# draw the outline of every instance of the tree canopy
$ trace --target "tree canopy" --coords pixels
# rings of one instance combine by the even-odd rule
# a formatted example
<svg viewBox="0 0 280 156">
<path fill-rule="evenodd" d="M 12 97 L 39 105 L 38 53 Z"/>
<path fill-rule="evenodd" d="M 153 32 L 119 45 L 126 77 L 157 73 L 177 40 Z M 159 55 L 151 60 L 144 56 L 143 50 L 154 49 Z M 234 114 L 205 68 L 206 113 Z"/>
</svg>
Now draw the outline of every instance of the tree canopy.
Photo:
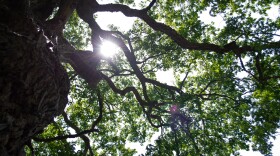
<svg viewBox="0 0 280 156">
<path fill-rule="evenodd" d="M 20 2 L 4 0 L 0 2 L 2 11 L 15 7 L 25 18 L 32 19 L 33 24 L 37 26 L 51 45 L 49 48 L 53 51 L 67 72 L 70 83 L 70 89 L 67 106 L 41 133 L 30 137 L 32 143 L 24 148 L 27 154 L 44 155 L 132 155 L 137 153 L 135 149 L 130 149 L 125 145 L 129 142 L 137 142 L 143 144 L 157 132 L 161 132 L 154 144 L 148 144 L 145 155 L 169 156 L 174 154 L 190 156 L 199 155 L 239 155 L 238 150 L 251 148 L 265 155 L 271 155 L 271 138 L 275 138 L 280 124 L 280 25 L 279 11 L 275 18 L 269 17 L 267 13 L 272 7 L 279 7 L 280 0 L 263 1 L 259 0 L 244 1 L 222 0 L 183 1 L 179 0 L 146 1 L 116 0 L 112 3 L 103 4 L 107 1 L 85 0 L 27 0 Z M 125 16 L 137 18 L 130 30 L 121 32 L 118 27 L 111 25 L 110 30 L 103 30 L 96 21 L 98 12 L 122 12 Z M 111 41 L 120 48 L 118 53 L 111 57 L 104 57 L 101 53 L 100 47 L 105 40 Z M 223 23 L 222 27 L 217 27 L 214 22 L 206 24 L 201 15 L 204 11 L 212 17 L 222 17 Z M 175 81 L 171 83 L 162 82 L 157 73 L 162 71 L 171 71 Z M 90 44 L 93 50 L 85 50 Z"/>
</svg>

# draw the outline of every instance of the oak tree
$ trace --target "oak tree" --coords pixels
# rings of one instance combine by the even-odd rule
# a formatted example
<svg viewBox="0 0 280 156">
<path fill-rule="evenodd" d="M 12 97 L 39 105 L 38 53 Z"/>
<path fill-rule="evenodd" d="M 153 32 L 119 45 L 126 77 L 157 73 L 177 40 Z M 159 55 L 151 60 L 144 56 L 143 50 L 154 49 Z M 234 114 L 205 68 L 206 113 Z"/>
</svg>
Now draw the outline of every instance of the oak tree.
<svg viewBox="0 0 280 156">
<path fill-rule="evenodd" d="M 127 142 L 137 142 L 142 144 L 148 141 L 156 132 L 160 133 L 154 144 L 147 145 L 145 155 L 237 155 L 240 149 L 260 151 L 263 155 L 271 155 L 271 138 L 276 137 L 280 118 L 280 43 L 279 36 L 280 22 L 279 11 L 275 13 L 275 17 L 270 17 L 268 12 L 279 6 L 280 1 L 276 0 L 261 1 L 257 0 L 250 1 L 210 0 L 195 1 L 191 0 L 134 1 L 128 0 L 115 0 L 114 3 L 92 0 L 0 0 L 0 96 L 0 155 L 83 155 L 132 155 L 138 152 L 126 146 Z M 96 19 L 99 12 L 122 12 L 125 16 L 137 18 L 130 30 L 124 31 L 113 25 L 108 30 L 102 29 Z M 119 52 L 111 57 L 103 57 L 100 48 L 105 39 L 119 46 Z M 158 73 L 167 70 L 174 79 L 171 83 L 163 82 Z M 220 27 L 214 22 L 208 24 L 202 15 L 206 13 L 215 19 L 222 18 Z M 90 45 L 93 50 L 84 50 Z"/>
</svg>

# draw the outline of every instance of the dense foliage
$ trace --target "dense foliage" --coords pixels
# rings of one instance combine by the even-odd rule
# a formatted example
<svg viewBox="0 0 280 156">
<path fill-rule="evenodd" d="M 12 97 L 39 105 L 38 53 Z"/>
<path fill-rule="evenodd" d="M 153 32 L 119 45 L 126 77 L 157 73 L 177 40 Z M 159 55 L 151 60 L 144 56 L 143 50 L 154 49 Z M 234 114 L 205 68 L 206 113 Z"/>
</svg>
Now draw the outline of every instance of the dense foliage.
<svg viewBox="0 0 280 156">
<path fill-rule="evenodd" d="M 250 146 L 265 155 L 271 155 L 271 144 L 270 139 L 275 137 L 277 129 L 280 125 L 280 44 L 279 40 L 280 18 L 279 13 L 273 18 L 269 17 L 267 13 L 272 7 L 279 6 L 280 1 L 274 0 L 261 1 L 256 0 L 250 1 L 204 0 L 200 1 L 188 0 L 136 1 L 122 0 L 116 1 L 112 4 L 99 5 L 95 0 L 80 0 L 65 26 L 63 36 L 74 46 L 77 56 L 83 53 L 85 48 L 91 43 L 94 51 L 85 56 L 82 61 L 89 67 L 82 69 L 91 71 L 82 71 L 70 61 L 62 61 L 71 81 L 71 90 L 69 96 L 69 102 L 63 114 L 55 119 L 53 123 L 46 128 L 44 132 L 33 139 L 33 149 L 26 147 L 28 154 L 32 151 L 37 155 L 135 155 L 137 150 L 128 148 L 126 144 L 130 142 L 146 143 L 156 132 L 160 131 L 159 137 L 155 140 L 155 144 L 151 144 L 146 147 L 146 155 L 191 155 L 238 155 L 238 150 L 242 149 L 249 150 Z M 111 26 L 112 31 L 102 30 L 95 21 L 95 12 L 112 12 L 119 11 L 127 16 L 138 17 L 130 31 L 120 32 L 117 27 Z M 112 57 L 102 57 L 100 48 L 102 40 L 110 40 L 120 47 L 120 51 Z M 176 80 L 172 83 L 164 83 L 156 73 L 160 71 L 170 71 L 174 74 L 169 76 Z M 215 22 L 206 23 L 201 13 L 206 13 L 213 17 L 221 17 L 223 21 L 219 28 Z M 98 79 L 91 82 L 90 72 L 94 72 Z M 58 7 L 53 13 L 54 19 L 56 15 Z M 133 7 L 145 8 L 138 10 Z M 61 55 L 68 56 L 68 52 Z"/>
</svg>

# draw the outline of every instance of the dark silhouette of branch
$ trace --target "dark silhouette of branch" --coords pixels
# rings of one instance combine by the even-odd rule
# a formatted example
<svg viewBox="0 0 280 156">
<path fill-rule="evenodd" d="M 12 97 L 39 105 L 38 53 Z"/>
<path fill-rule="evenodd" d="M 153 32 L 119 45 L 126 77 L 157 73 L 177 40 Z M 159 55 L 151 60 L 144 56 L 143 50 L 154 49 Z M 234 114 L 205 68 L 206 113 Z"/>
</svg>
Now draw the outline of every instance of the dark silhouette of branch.
<svg viewBox="0 0 280 156">
<path fill-rule="evenodd" d="M 157 55 L 153 55 L 143 59 L 142 61 L 137 61 L 137 64 L 142 64 L 146 62 L 151 59 L 156 58 L 163 55 L 164 54 L 155 54 Z"/>
<path fill-rule="evenodd" d="M 152 0 L 152 2 L 144 9 L 142 10 L 146 12 L 148 11 L 153 7 L 156 2 L 156 0 Z"/>
<path fill-rule="evenodd" d="M 98 30 L 103 33 L 101 33 L 102 37 L 103 37 L 107 39 L 112 41 L 122 49 L 131 66 L 135 73 L 138 78 L 142 84 L 143 89 L 145 90 L 145 85 L 144 85 L 146 82 L 154 84 L 161 87 L 176 91 L 177 92 L 182 92 L 181 90 L 175 87 L 164 84 L 161 83 L 155 80 L 149 79 L 144 76 L 142 72 L 137 65 L 137 62 L 135 57 L 130 51 L 123 41 L 120 39 L 110 34 L 111 33 L 103 30 Z M 148 99 L 147 96 L 146 99 Z"/>
<path fill-rule="evenodd" d="M 62 115 L 67 125 L 74 129 L 76 132 L 76 134 L 60 136 L 55 137 L 51 138 L 36 138 L 38 137 L 31 138 L 35 141 L 40 142 L 50 142 L 58 140 L 62 140 L 66 139 L 71 138 L 81 137 L 84 141 L 87 147 L 86 147 L 85 151 L 89 150 L 91 154 L 92 155 L 93 155 L 92 148 L 91 150 L 90 144 L 90 140 L 84 135 L 94 132 L 99 132 L 99 130 L 95 129 L 96 125 L 101 121 L 102 117 L 103 100 L 101 99 L 100 94 L 101 93 L 98 93 L 99 109 L 99 113 L 100 113 L 97 119 L 93 122 L 92 127 L 92 128 L 88 130 L 80 131 L 80 129 L 68 119 L 66 112 L 63 112 Z"/>
<path fill-rule="evenodd" d="M 119 95 L 124 95 L 130 92 L 134 92 L 133 93 L 135 96 L 137 100 L 142 107 L 143 111 L 147 116 L 148 121 L 151 125 L 152 126 L 156 128 L 163 127 L 161 126 L 166 126 L 166 124 L 163 124 L 161 121 L 163 120 L 158 116 L 152 115 L 145 110 L 144 106 L 150 106 L 151 108 L 151 105 L 145 101 L 143 100 L 142 99 L 139 93 L 136 88 L 132 87 L 128 87 L 122 90 L 117 88 L 114 84 L 110 78 L 103 74 L 100 74 L 104 77 L 103 78 L 108 84 L 112 90 L 116 93 L 121 94 Z M 154 118 L 158 120 L 160 124 L 159 125 L 155 125 L 152 121 L 151 118 Z"/>
<path fill-rule="evenodd" d="M 219 80 L 213 80 L 209 82 L 208 83 L 204 88 L 204 89 L 200 91 L 200 95 L 201 94 L 208 89 L 209 86 L 218 81 Z"/>
<path fill-rule="evenodd" d="M 145 9 L 144 10 L 140 10 L 129 8 L 128 6 L 119 4 L 108 4 L 102 5 L 96 4 L 96 11 L 101 12 L 105 11 L 114 12 L 118 12 L 118 11 L 122 12 L 125 16 L 130 17 L 137 17 L 141 19 L 145 22 L 152 28 L 157 31 L 159 31 L 167 35 L 175 42 L 180 46 L 185 49 L 196 50 L 201 50 L 214 51 L 218 53 L 223 54 L 230 51 L 233 51 L 237 53 L 243 53 L 249 51 L 254 51 L 253 47 L 248 46 L 238 47 L 236 43 L 232 46 L 230 46 L 234 44 L 232 42 L 223 46 L 219 46 L 214 44 L 208 43 L 201 43 L 191 42 L 186 39 L 170 27 L 162 23 L 157 22 L 148 15 Z"/>
<path fill-rule="evenodd" d="M 156 128 L 159 128 L 165 126 L 169 126 L 169 124 L 163 123 L 163 122 L 160 116 L 154 115 L 151 114 L 146 111 L 143 112 L 146 114 L 148 121 L 150 124 L 152 126 Z M 152 122 L 152 118 L 157 120 L 159 123 L 160 124 L 156 125 Z"/>
<path fill-rule="evenodd" d="M 80 137 L 82 135 L 94 132 L 99 132 L 99 130 L 95 129 L 88 129 L 90 130 L 85 130 L 80 132 L 76 134 L 65 135 L 63 136 L 59 136 L 51 138 L 41 138 L 33 137 L 32 139 L 37 142 L 50 142 L 58 140 L 64 140 L 69 138 L 73 138 Z"/>
<path fill-rule="evenodd" d="M 97 90 L 97 94 L 99 107 L 99 115 L 97 119 L 93 122 L 91 129 L 94 129 L 101 120 L 103 116 L 103 111 L 104 101 L 99 90 Z"/>
<path fill-rule="evenodd" d="M 241 66 L 245 72 L 246 72 L 250 75 L 255 79 L 258 80 L 255 76 L 256 75 L 254 75 L 249 71 L 247 70 L 242 60 L 241 56 L 239 56 L 239 61 L 240 59 Z"/>
<path fill-rule="evenodd" d="M 122 90 L 117 88 L 110 78 L 105 75 L 101 73 L 102 78 L 107 82 L 110 87 L 114 92 L 124 96 L 126 94 L 130 92 L 132 92 L 135 96 L 137 100 L 140 104 L 141 105 L 147 105 L 147 102 L 146 102 L 142 99 L 140 94 L 139 93 L 136 88 L 132 87 L 126 87 L 126 88 Z"/>
<path fill-rule="evenodd" d="M 175 91 L 179 93 L 183 93 L 182 90 L 179 89 L 179 88 L 165 84 L 159 82 L 155 80 L 146 78 L 146 82 L 150 83 L 163 88 L 170 90 Z"/>
<path fill-rule="evenodd" d="M 128 40 L 129 43 L 129 38 L 124 35 L 120 32 L 114 31 L 115 32 L 109 31 L 105 31 L 100 28 L 100 27 L 92 17 L 90 18 L 86 15 L 83 13 L 87 10 L 80 10 L 82 18 L 83 19 L 87 22 L 92 30 L 92 31 L 97 32 L 100 37 L 113 42 L 121 48 L 125 55 L 129 63 L 136 75 L 140 82 L 142 86 L 143 94 L 146 101 L 150 101 L 149 97 L 147 94 L 146 82 L 150 83 L 166 88 L 177 91 L 177 92 L 181 92 L 181 90 L 175 87 L 166 85 L 158 82 L 154 80 L 148 79 L 144 76 L 142 72 L 137 65 L 137 62 L 135 56 L 131 50 L 133 49 L 130 43 L 130 49 L 128 48 L 122 39 L 112 35 L 112 33 L 115 33 Z M 105 78 L 108 80 L 106 80 L 114 91 L 118 91 L 120 94 L 121 92 L 115 88 L 111 80 L 110 82 L 104 74 L 103 73 L 103 78 Z M 125 9 L 130 9 L 129 7 L 117 4 L 108 4 L 108 6 L 117 7 L 121 7 L 121 8 L 125 7 Z M 141 100 L 138 102 L 142 103 L 143 102 L 142 98 L 138 97 L 138 92 L 135 92 L 134 87 L 133 92 L 135 93 L 137 100 Z M 91 14 L 92 10 L 88 8 L 88 10 Z M 97 10 L 98 11 L 99 6 L 98 5 Z M 109 9 L 111 8 L 106 8 Z"/>
<path fill-rule="evenodd" d="M 80 135 L 80 139 L 81 137 L 82 139 L 83 140 L 85 144 L 84 155 L 86 155 L 89 150 L 91 156 L 93 156 L 93 152 L 90 145 L 90 140 L 87 136 L 83 134 L 84 135 Z M 80 129 L 73 123 L 68 119 L 66 112 L 63 112 L 62 115 L 66 124 L 75 130 L 76 133 L 79 133 L 80 131 Z"/>
<path fill-rule="evenodd" d="M 79 0 L 61 0 L 60 3 L 58 11 L 53 18 L 45 22 L 45 23 L 47 30 L 47 36 L 49 36 L 51 38 L 50 36 L 58 35 L 62 35 L 62 31 L 63 31 L 65 25 L 72 14 L 76 7 L 77 1 Z"/>
<path fill-rule="evenodd" d="M 181 91 L 183 87 L 186 80 L 188 76 L 189 72 L 186 72 L 186 73 L 181 83 L 179 88 L 180 88 Z"/>
</svg>

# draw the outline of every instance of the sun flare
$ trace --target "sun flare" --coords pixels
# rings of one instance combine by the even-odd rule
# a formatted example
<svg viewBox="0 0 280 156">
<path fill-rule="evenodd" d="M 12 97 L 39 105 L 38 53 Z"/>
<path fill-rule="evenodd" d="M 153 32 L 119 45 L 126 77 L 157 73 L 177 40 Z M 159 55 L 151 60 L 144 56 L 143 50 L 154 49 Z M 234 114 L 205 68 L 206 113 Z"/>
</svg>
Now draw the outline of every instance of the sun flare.
<svg viewBox="0 0 280 156">
<path fill-rule="evenodd" d="M 109 41 L 103 41 L 102 45 L 101 46 L 101 52 L 103 56 L 107 57 L 111 57 L 117 53 L 118 51 L 118 47 L 113 43 Z"/>
</svg>

